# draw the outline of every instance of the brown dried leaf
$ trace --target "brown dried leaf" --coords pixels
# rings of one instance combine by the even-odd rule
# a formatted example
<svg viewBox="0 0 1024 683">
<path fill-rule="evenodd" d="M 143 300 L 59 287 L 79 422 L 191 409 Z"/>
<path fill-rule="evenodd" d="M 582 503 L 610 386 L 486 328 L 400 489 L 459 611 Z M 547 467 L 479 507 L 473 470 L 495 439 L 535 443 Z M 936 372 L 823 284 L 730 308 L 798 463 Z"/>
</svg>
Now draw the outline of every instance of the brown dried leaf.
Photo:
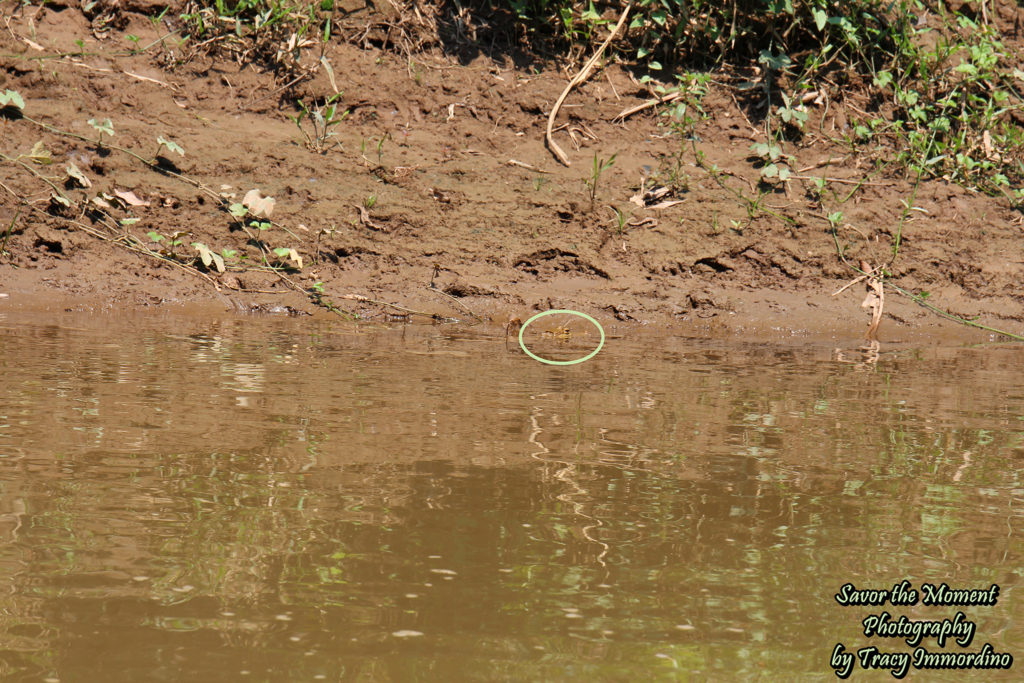
<svg viewBox="0 0 1024 683">
<path fill-rule="evenodd" d="M 132 191 L 113 189 L 112 194 L 123 201 L 127 204 L 134 207 L 141 207 L 150 206 L 149 202 L 140 198 Z"/>
<path fill-rule="evenodd" d="M 270 197 L 263 197 L 258 189 L 253 189 L 246 193 L 241 203 L 248 209 L 251 216 L 258 218 L 263 217 L 269 218 L 273 211 L 276 205 L 276 201 Z"/>
<path fill-rule="evenodd" d="M 73 162 L 69 162 L 66 167 L 66 170 L 69 177 L 73 179 L 83 188 L 88 188 L 92 186 L 91 182 Z"/>
<path fill-rule="evenodd" d="M 664 209 L 682 203 L 682 200 L 668 200 L 651 206 L 648 208 L 655 209 Z"/>
</svg>

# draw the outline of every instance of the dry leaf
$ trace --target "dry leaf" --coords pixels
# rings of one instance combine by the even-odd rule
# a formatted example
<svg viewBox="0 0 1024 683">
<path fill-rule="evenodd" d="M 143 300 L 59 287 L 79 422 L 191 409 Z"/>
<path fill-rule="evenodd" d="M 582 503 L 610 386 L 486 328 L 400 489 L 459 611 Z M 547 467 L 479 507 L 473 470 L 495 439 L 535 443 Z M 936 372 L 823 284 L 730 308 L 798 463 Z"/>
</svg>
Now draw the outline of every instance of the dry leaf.
<svg viewBox="0 0 1024 683">
<path fill-rule="evenodd" d="M 682 203 L 682 200 L 669 200 L 651 206 L 648 208 L 655 209 L 664 209 Z"/>
<path fill-rule="evenodd" d="M 257 218 L 262 217 L 269 218 L 273 211 L 276 205 L 276 201 L 270 197 L 262 197 L 258 189 L 253 189 L 246 193 L 241 203 L 248 209 L 250 215 Z"/>
<path fill-rule="evenodd" d="M 81 187 L 88 188 L 92 186 L 91 182 L 72 161 L 66 167 L 66 169 L 68 176 L 75 180 Z"/>
<path fill-rule="evenodd" d="M 341 94 L 336 83 L 334 71 L 326 57 L 321 55 L 320 62 L 324 67 L 331 85 L 335 94 Z"/>
<path fill-rule="evenodd" d="M 112 194 L 127 204 L 134 207 L 139 207 L 150 206 L 150 203 L 140 198 L 132 191 L 125 191 L 114 189 Z"/>
<path fill-rule="evenodd" d="M 884 289 L 880 279 L 871 275 L 876 271 L 866 261 L 860 261 L 861 270 L 868 274 L 866 286 L 867 292 L 865 299 L 861 304 L 861 308 L 871 309 L 872 319 L 866 334 L 867 339 L 873 341 L 877 339 L 877 330 L 881 321 L 884 307 Z"/>
<path fill-rule="evenodd" d="M 360 205 L 352 205 L 359 211 L 359 219 L 362 224 L 374 230 L 381 231 L 385 231 L 384 227 L 374 222 L 370 217 L 369 213 L 365 207 Z"/>
<path fill-rule="evenodd" d="M 982 139 L 982 144 L 985 154 L 986 159 L 993 161 L 1001 161 L 1002 157 L 996 152 L 991 140 L 991 136 L 988 130 L 983 132 Z"/>
<path fill-rule="evenodd" d="M 631 197 L 629 201 L 641 208 L 646 208 L 652 202 L 659 200 L 670 192 L 670 188 L 666 187 L 662 187 L 654 189 L 646 190 L 643 188 Z M 671 207 L 672 203 L 663 202 L 663 204 L 652 208 L 665 208 L 664 204 Z"/>
</svg>

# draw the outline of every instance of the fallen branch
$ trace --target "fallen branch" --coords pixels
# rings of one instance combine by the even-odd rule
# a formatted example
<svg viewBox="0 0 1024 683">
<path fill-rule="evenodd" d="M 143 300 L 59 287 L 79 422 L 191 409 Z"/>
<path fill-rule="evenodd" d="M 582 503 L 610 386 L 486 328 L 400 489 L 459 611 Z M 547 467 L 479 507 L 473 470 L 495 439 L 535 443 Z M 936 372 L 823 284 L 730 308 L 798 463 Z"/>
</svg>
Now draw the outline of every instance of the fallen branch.
<svg viewBox="0 0 1024 683">
<path fill-rule="evenodd" d="M 510 159 L 507 163 L 508 165 L 515 166 L 523 168 L 539 173 L 548 174 L 552 172 L 543 170 L 536 167 L 530 164 L 513 159 Z"/>
<path fill-rule="evenodd" d="M 378 305 L 395 309 L 411 315 L 417 315 L 426 317 L 443 322 L 458 322 L 458 319 L 446 318 L 437 314 L 428 313 L 411 309 L 395 304 L 370 298 L 359 294 L 350 293 L 339 297 L 348 300 L 353 300 Z"/>
<path fill-rule="evenodd" d="M 479 322 L 483 322 L 484 319 L 455 297 L 435 287 L 432 281 L 431 285 L 426 286 L 427 289 L 448 298 L 472 316 Z"/>
<path fill-rule="evenodd" d="M 545 140 L 549 148 L 559 161 L 566 166 L 571 166 L 569 159 L 554 140 L 552 134 L 552 129 L 559 110 L 566 98 L 573 88 L 586 80 L 606 48 L 624 25 L 632 8 L 632 3 L 626 5 L 618 22 L 608 37 L 591 58 L 570 82 L 556 101 L 548 117 Z"/>
<path fill-rule="evenodd" d="M 661 104 L 665 104 L 676 100 L 684 96 L 683 91 L 676 91 L 665 96 L 647 100 L 640 104 L 625 109 L 615 116 L 612 121 L 622 120 L 639 112 L 644 110 Z"/>
</svg>

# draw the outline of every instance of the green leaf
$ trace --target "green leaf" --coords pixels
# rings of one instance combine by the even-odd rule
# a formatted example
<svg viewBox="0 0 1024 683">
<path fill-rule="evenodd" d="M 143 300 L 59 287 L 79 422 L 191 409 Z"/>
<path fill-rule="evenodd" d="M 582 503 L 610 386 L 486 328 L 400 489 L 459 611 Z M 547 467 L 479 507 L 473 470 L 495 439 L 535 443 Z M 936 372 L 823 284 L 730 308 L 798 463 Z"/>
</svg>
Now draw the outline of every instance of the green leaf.
<svg viewBox="0 0 1024 683">
<path fill-rule="evenodd" d="M 159 136 L 157 139 L 158 144 L 167 148 L 171 152 L 175 152 L 182 156 L 186 155 L 185 154 L 183 148 L 175 142 L 166 139 L 162 136 Z"/>
<path fill-rule="evenodd" d="M 301 270 L 303 266 L 303 261 L 301 257 L 294 248 L 276 248 L 272 251 L 281 258 L 286 257 L 295 264 L 297 268 Z"/>
<path fill-rule="evenodd" d="M 759 55 L 758 62 L 763 64 L 774 70 L 781 71 L 788 69 L 793 63 L 791 59 L 785 54 L 773 54 L 766 50 L 761 50 Z"/>
<path fill-rule="evenodd" d="M 773 163 L 766 166 L 761 170 L 761 175 L 766 178 L 773 178 L 779 176 L 779 169 L 777 165 Z"/>
<path fill-rule="evenodd" d="M 653 60 L 648 63 L 648 67 L 653 70 L 662 70 L 662 66 L 660 62 Z"/>
<path fill-rule="evenodd" d="M 89 120 L 88 123 L 101 134 L 106 134 L 110 136 L 114 136 L 114 131 L 112 121 L 108 118 L 101 122 L 95 118 Z"/>
<path fill-rule="evenodd" d="M 159 243 L 165 240 L 165 237 L 155 231 L 151 231 L 146 234 L 148 235 L 153 242 Z"/>
<path fill-rule="evenodd" d="M 243 204 L 239 203 L 231 204 L 228 210 L 235 218 L 243 218 L 248 212 L 247 208 Z"/>
<path fill-rule="evenodd" d="M 819 31 L 823 30 L 826 24 L 828 19 L 827 14 L 823 9 L 819 8 L 812 9 L 812 13 L 816 26 Z"/>
<path fill-rule="evenodd" d="M 24 101 L 21 95 L 16 91 L 8 89 L 2 94 L 0 94 L 0 109 L 1 109 L 10 105 L 19 109 L 24 109 Z"/>
<path fill-rule="evenodd" d="M 133 225 L 142 219 L 135 217 L 127 217 L 120 219 L 119 223 L 123 226 L 128 226 Z"/>
<path fill-rule="evenodd" d="M 956 71 L 965 74 L 969 76 L 978 76 L 978 71 L 977 67 L 973 64 L 968 62 L 962 62 L 953 69 Z"/>
</svg>

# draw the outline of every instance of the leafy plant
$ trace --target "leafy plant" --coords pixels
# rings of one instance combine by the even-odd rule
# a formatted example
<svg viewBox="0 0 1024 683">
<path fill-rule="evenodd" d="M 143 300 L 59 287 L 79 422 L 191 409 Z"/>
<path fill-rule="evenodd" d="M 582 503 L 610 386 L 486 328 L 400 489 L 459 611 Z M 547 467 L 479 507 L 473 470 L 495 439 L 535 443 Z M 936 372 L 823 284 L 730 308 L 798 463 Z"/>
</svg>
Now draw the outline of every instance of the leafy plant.
<svg viewBox="0 0 1024 683">
<path fill-rule="evenodd" d="M 378 165 L 381 165 L 384 146 L 386 140 L 392 138 L 389 132 L 381 136 L 381 137 L 377 143 L 377 147 L 376 149 L 377 153 Z"/>
<path fill-rule="evenodd" d="M 167 248 L 159 250 L 162 255 L 177 258 L 176 248 L 183 243 L 183 238 L 189 234 L 188 230 L 174 232 L 169 236 L 165 236 L 158 232 L 154 231 L 149 231 L 146 235 L 153 241 Z"/>
<path fill-rule="evenodd" d="M 789 158 L 783 154 L 781 146 L 775 143 L 754 143 L 749 147 L 757 156 L 761 158 L 764 165 L 761 170 L 761 177 L 768 180 L 776 178 L 783 182 L 789 179 L 792 174 L 789 164 Z"/>
<path fill-rule="evenodd" d="M 349 113 L 348 109 L 339 115 L 337 101 L 343 93 L 338 93 L 327 99 L 325 105 L 310 109 L 302 100 L 298 100 L 300 111 L 298 115 L 288 117 L 295 123 L 303 137 L 305 146 L 312 151 L 322 154 L 341 143 L 327 144 L 328 140 L 337 134 L 331 129 L 344 121 Z M 301 123 L 308 118 L 312 128 L 312 133 L 307 132 Z"/>
<path fill-rule="evenodd" d="M 800 106 L 794 107 L 790 97 L 785 93 L 780 93 L 785 106 L 778 108 L 777 113 L 781 120 L 788 124 L 794 125 L 798 128 L 802 129 L 808 118 L 806 111 Z"/>
<path fill-rule="evenodd" d="M 98 132 L 97 145 L 102 148 L 103 143 L 103 135 L 105 134 L 112 137 L 114 134 L 114 129 L 111 119 L 108 118 L 100 122 L 96 117 L 92 119 L 88 120 L 88 124 L 94 128 Z"/>
<path fill-rule="evenodd" d="M 614 165 L 617 154 L 613 154 L 608 160 L 598 158 L 596 150 L 593 157 L 591 173 L 589 177 L 583 181 L 589 191 L 591 209 L 592 211 L 595 202 L 598 183 L 603 173 Z"/>
<path fill-rule="evenodd" d="M 157 150 L 154 154 L 154 158 L 159 156 L 161 149 L 166 147 L 169 152 L 176 153 L 183 157 L 185 153 L 182 147 L 178 144 L 161 136 L 157 138 L 158 147 Z"/>
<path fill-rule="evenodd" d="M 617 223 L 617 233 L 620 237 L 624 234 L 624 230 L 625 226 L 628 216 L 626 215 L 617 208 L 613 206 L 612 209 L 615 215 Z"/>
</svg>

